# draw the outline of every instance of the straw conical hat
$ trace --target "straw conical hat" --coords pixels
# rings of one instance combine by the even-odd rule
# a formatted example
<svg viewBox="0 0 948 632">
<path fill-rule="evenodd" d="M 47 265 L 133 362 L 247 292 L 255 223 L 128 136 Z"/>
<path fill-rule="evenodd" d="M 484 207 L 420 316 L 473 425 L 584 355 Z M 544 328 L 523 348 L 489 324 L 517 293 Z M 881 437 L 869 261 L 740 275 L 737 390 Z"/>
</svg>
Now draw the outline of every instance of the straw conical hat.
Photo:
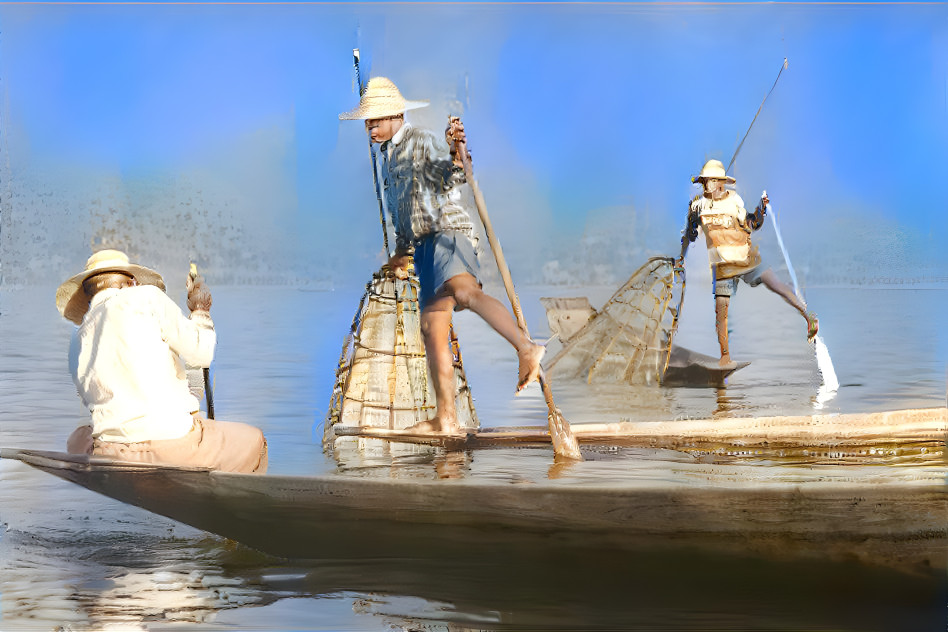
<svg viewBox="0 0 948 632">
<path fill-rule="evenodd" d="M 699 175 L 692 178 L 693 182 L 697 183 L 707 179 L 717 179 L 724 180 L 730 183 L 736 183 L 735 178 L 726 175 L 725 169 L 722 162 L 715 159 L 711 159 L 706 162 Z"/>
<path fill-rule="evenodd" d="M 83 318 L 89 307 L 88 299 L 81 290 L 82 283 L 92 275 L 108 272 L 121 272 L 131 275 L 140 285 L 154 285 L 165 291 L 165 286 L 161 275 L 157 272 L 148 268 L 130 263 L 127 255 L 122 251 L 107 249 L 94 253 L 88 260 L 84 271 L 72 277 L 66 281 L 56 290 L 56 306 L 62 316 L 76 324 L 81 324 Z"/>
<path fill-rule="evenodd" d="M 392 81 L 384 77 L 373 77 L 368 83 L 357 108 L 339 115 L 340 120 L 361 120 L 385 118 L 401 114 L 409 110 L 428 106 L 428 101 L 410 101 L 405 99 Z"/>
</svg>

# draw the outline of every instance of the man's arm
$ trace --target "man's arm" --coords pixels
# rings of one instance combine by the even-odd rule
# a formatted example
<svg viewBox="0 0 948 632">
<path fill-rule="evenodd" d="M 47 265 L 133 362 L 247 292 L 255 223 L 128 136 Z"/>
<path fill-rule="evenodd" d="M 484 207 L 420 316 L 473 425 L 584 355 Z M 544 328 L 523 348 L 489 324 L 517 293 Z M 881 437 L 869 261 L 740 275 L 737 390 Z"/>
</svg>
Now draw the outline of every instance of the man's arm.
<svg viewBox="0 0 948 632">
<path fill-rule="evenodd" d="M 698 235 L 698 227 L 700 223 L 699 213 L 695 203 L 697 198 L 690 203 L 685 227 L 682 232 L 681 244 L 682 246 L 680 255 L 676 263 L 676 267 L 683 268 L 685 255 L 690 244 L 696 240 Z"/>
<path fill-rule="evenodd" d="M 160 320 L 163 337 L 173 351 L 179 355 L 186 363 L 200 367 L 209 367 L 213 359 L 216 342 L 216 334 L 209 312 L 212 296 L 199 275 L 188 293 L 188 306 L 191 311 L 191 318 L 185 317 L 181 309 L 166 295 L 156 288 L 154 299 L 157 304 L 157 314 Z"/>
<path fill-rule="evenodd" d="M 747 215 L 746 220 L 747 224 L 751 231 L 759 230 L 763 226 L 767 205 L 770 203 L 765 190 L 754 212 Z"/>
<path fill-rule="evenodd" d="M 419 137 L 417 142 L 421 143 L 423 169 L 425 182 L 436 192 L 444 192 L 466 182 L 460 157 L 458 150 L 466 140 L 462 125 L 459 119 L 452 119 L 445 132 L 445 138 L 441 139 L 433 132 L 416 128 L 415 132 Z"/>
</svg>

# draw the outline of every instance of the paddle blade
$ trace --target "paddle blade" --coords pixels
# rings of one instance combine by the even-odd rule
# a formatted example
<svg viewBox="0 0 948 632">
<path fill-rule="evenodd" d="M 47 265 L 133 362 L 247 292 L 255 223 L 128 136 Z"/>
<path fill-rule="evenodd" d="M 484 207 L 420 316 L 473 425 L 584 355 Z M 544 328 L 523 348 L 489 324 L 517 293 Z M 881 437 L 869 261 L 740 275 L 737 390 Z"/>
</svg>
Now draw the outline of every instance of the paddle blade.
<svg viewBox="0 0 948 632">
<path fill-rule="evenodd" d="M 818 367 L 822 375 L 824 385 L 828 391 L 837 391 L 839 387 L 839 383 L 827 347 L 820 336 L 816 335 L 814 339 Z"/>
<path fill-rule="evenodd" d="M 557 407 L 551 408 L 548 416 L 549 428 L 550 433 L 555 455 L 574 460 L 582 461 L 583 459 L 578 443 L 569 425 Z"/>
</svg>

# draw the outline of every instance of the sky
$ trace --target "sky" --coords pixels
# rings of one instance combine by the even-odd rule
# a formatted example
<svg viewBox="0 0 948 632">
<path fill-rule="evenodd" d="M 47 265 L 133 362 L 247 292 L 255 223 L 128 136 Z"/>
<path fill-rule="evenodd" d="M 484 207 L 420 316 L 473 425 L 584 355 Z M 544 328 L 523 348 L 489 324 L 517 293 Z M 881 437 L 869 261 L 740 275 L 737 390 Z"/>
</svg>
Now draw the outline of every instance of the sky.
<svg viewBox="0 0 948 632">
<path fill-rule="evenodd" d="M 381 261 L 382 241 L 365 133 L 358 122 L 338 121 L 338 114 L 357 104 L 351 49 L 361 48 L 363 73 L 393 78 L 407 99 L 429 99 L 430 107 L 409 113 L 414 123 L 441 130 L 449 113 L 463 115 L 480 188 L 514 274 L 529 283 L 621 282 L 650 254 L 677 254 L 680 226 L 695 188 L 690 181 L 708 158 L 728 162 L 787 58 L 788 63 L 734 163 L 737 190 L 751 204 L 765 188 L 779 214 L 787 246 L 810 283 L 846 283 L 901 279 L 945 282 L 948 272 L 943 225 L 947 209 L 940 186 L 948 169 L 948 7 L 944 4 L 587 4 L 583 3 L 107 4 L 0 4 L 0 255 L 3 283 L 55 282 L 83 262 L 93 248 L 119 246 L 157 267 L 197 258 L 217 282 L 309 282 L 330 287 L 362 282 Z"/>
</svg>

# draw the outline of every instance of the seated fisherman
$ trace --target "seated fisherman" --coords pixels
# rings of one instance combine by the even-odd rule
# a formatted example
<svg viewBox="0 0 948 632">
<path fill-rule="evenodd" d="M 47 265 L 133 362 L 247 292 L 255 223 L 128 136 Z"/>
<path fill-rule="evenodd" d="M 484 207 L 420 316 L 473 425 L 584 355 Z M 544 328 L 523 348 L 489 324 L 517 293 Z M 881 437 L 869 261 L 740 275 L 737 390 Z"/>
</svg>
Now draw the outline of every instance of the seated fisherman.
<svg viewBox="0 0 948 632">
<path fill-rule="evenodd" d="M 697 238 L 699 225 L 705 233 L 710 262 L 713 269 L 717 336 L 721 353 L 720 366 L 725 367 L 732 366 L 729 348 L 727 317 L 730 297 L 736 293 L 739 279 L 753 287 L 762 283 L 796 309 L 806 319 L 808 340 L 812 340 L 818 332 L 818 321 L 815 314 L 807 312 L 806 307 L 789 286 L 779 281 L 772 269 L 764 266 L 757 248 L 751 244 L 751 232 L 762 227 L 769 199 L 762 197 L 753 214 L 747 213 L 742 199 L 736 192 L 726 189 L 726 184 L 733 184 L 737 180 L 726 175 L 724 165 L 718 160 L 709 160 L 693 181 L 703 186 L 703 193 L 695 197 L 690 203 L 687 228 L 682 238 L 682 250 L 677 266 L 682 266 L 687 247 Z"/>
<path fill-rule="evenodd" d="M 268 461 L 266 440 L 260 430 L 246 424 L 206 419 L 199 410 L 199 401 L 190 391 L 184 363 L 206 367 L 211 364 L 217 339 L 210 316 L 211 295 L 200 275 L 189 281 L 187 304 L 191 312 L 190 320 L 164 292 L 163 278 L 153 270 L 130 263 L 126 254 L 116 250 L 101 250 L 90 257 L 83 272 L 70 278 L 57 289 L 56 305 L 62 315 L 79 326 L 72 338 L 69 355 L 70 371 L 83 404 L 92 412 L 91 425 L 82 425 L 68 438 L 68 452 L 110 457 L 124 461 L 206 467 L 234 472 L 265 473 Z"/>
</svg>

